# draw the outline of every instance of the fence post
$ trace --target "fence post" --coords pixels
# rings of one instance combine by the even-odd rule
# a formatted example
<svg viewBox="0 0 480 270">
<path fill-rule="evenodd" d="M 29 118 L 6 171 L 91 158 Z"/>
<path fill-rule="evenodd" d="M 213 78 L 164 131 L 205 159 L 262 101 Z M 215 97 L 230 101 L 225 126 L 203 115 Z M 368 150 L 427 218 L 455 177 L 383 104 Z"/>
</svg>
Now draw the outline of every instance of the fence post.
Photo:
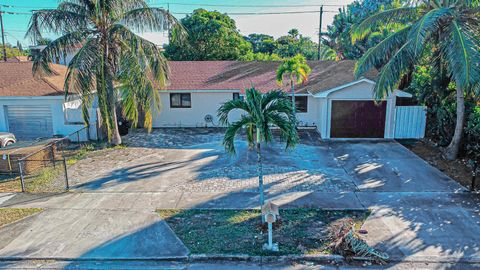
<svg viewBox="0 0 480 270">
<path fill-rule="evenodd" d="M 69 188 L 69 182 L 68 177 L 67 166 L 65 157 L 63 157 L 63 162 L 65 177 L 66 185 L 66 189 L 68 192 Z"/>
<path fill-rule="evenodd" d="M 21 185 L 22 192 L 25 192 L 25 188 L 24 175 L 23 160 L 19 160 L 19 169 L 20 173 Z"/>
<path fill-rule="evenodd" d="M 55 160 L 56 156 L 55 158 L 54 144 L 52 144 L 50 148 L 51 148 L 51 155 L 54 169 L 56 167 Z"/>
</svg>

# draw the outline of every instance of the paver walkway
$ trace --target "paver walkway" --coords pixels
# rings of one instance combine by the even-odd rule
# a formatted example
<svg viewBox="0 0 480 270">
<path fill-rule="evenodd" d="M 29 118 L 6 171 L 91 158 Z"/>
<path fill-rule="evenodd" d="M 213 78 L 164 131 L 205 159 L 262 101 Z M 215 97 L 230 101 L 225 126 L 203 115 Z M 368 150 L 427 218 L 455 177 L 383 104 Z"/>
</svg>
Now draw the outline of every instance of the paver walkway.
<svg viewBox="0 0 480 270">
<path fill-rule="evenodd" d="M 220 144 L 221 133 L 204 130 L 195 131 L 190 129 L 156 130 L 153 134 L 135 133 L 126 137 L 129 148 L 98 153 L 70 167 L 70 175 L 74 182 L 74 192 L 57 195 L 0 195 L 0 207 L 42 207 L 48 210 L 36 216 L 0 229 L 0 256 L 36 257 L 41 256 L 59 256 L 80 258 L 117 257 L 183 256 L 188 252 L 153 211 L 158 208 L 249 208 L 257 206 L 255 154 L 249 152 L 245 143 L 238 142 L 238 155 L 232 158 L 225 154 Z M 302 133 L 302 142 L 294 151 L 284 152 L 279 144 L 264 148 L 267 197 L 284 207 L 312 206 L 337 209 L 368 208 L 374 210 L 364 226 L 368 231 L 367 240 L 371 245 L 388 251 L 394 259 L 409 259 L 413 261 L 437 261 L 442 258 L 451 262 L 480 260 L 478 227 L 480 217 L 478 195 L 467 193 L 465 189 L 397 143 L 391 142 L 321 142 L 310 133 Z M 145 237 L 153 239 L 142 244 Z M 80 244 L 72 244 L 72 238 Z"/>
</svg>

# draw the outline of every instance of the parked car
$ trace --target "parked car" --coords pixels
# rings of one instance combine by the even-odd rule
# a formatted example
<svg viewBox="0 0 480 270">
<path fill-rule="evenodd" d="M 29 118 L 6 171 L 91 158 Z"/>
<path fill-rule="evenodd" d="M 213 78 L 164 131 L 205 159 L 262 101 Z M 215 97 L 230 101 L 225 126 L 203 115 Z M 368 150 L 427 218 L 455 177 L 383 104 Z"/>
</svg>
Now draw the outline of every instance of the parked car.
<svg viewBox="0 0 480 270">
<path fill-rule="evenodd" d="M 0 132 L 0 147 L 5 147 L 14 143 L 16 143 L 16 139 L 14 135 L 14 134 L 7 132 Z"/>
</svg>

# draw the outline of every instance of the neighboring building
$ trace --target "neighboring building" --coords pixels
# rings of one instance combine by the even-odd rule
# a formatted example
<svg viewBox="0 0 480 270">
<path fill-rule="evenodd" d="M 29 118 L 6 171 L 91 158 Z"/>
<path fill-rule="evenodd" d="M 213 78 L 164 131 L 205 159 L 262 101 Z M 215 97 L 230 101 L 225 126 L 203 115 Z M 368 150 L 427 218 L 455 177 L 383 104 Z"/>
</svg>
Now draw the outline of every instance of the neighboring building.
<svg viewBox="0 0 480 270">
<path fill-rule="evenodd" d="M 64 66 L 53 64 L 54 75 L 43 78 L 34 78 L 32 71 L 32 62 L 16 58 L 6 62 L 0 62 L 0 131 L 6 131 L 14 133 L 19 140 L 30 140 L 42 137 L 47 138 L 55 136 L 65 136 L 85 128 L 81 115 L 80 101 L 76 100 L 65 102 L 65 94 L 63 90 L 64 79 L 66 74 L 67 68 Z M 95 124 L 96 118 L 96 113 L 92 108 L 91 115 L 91 122 Z M 85 130 L 79 135 L 81 140 L 87 140 L 87 135 Z M 96 134 L 96 130 L 90 130 L 90 137 L 95 138 Z"/>
<path fill-rule="evenodd" d="M 355 61 L 313 61 L 308 63 L 313 68 L 307 83 L 296 86 L 296 98 L 297 116 L 300 122 L 300 126 L 317 128 L 323 138 L 395 138 L 395 131 L 396 101 L 397 97 L 410 98 L 411 94 L 401 91 L 397 91 L 389 96 L 377 106 L 373 93 L 375 72 L 371 72 L 364 78 L 356 80 L 354 74 Z M 217 110 L 224 102 L 243 95 L 246 88 L 253 86 L 263 92 L 280 88 L 290 94 L 290 86 L 280 87 L 275 80 L 275 72 L 280 63 L 276 62 L 201 61 L 184 61 L 182 62 L 170 62 L 170 83 L 166 91 L 161 91 L 162 105 L 162 110 L 154 119 L 153 123 L 154 127 L 201 127 L 218 125 Z M 232 115 L 233 121 L 239 115 Z M 212 118 L 212 122 L 204 120 Z"/>
</svg>

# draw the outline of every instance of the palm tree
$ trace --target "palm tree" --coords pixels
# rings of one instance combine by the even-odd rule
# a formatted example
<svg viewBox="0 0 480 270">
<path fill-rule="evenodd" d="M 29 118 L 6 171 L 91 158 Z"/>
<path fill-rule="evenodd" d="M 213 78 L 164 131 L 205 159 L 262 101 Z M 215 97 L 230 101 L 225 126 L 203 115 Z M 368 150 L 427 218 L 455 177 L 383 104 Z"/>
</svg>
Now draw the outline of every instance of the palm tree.
<svg viewBox="0 0 480 270">
<path fill-rule="evenodd" d="M 84 122 L 88 125 L 89 118 L 87 109 L 92 105 L 92 94 L 97 94 L 102 120 L 107 128 L 109 141 L 116 145 L 121 144 L 121 138 L 118 131 L 116 107 L 121 93 L 124 115 L 136 125 L 139 112 L 145 113 L 145 126 L 151 129 L 153 108 L 159 109 L 159 88 L 164 87 L 168 79 L 168 63 L 157 46 L 135 34 L 147 31 L 162 31 L 171 26 L 182 36 L 183 31 L 180 25 L 170 13 L 160 8 L 151 8 L 142 0 L 64 0 L 54 9 L 36 10 L 32 16 L 27 35 L 36 41 L 42 40 L 41 31 L 51 32 L 61 36 L 50 42 L 40 55 L 34 59 L 33 73 L 42 76 L 52 73 L 49 62 L 70 53 L 76 53 L 69 65 L 64 86 L 66 95 L 73 92 L 83 99 Z"/>
<path fill-rule="evenodd" d="M 433 51 L 435 60 L 433 64 L 440 73 L 446 70 L 447 74 L 455 81 L 456 87 L 457 111 L 455 132 L 450 144 L 446 149 L 446 157 L 452 160 L 457 157 L 463 134 L 465 105 L 464 100 L 465 93 L 473 90 L 474 86 L 480 82 L 480 50 L 477 32 L 480 26 L 478 1 L 466 0 L 444 0 L 440 1 L 426 0 L 420 0 L 411 5 L 388 10 L 373 15 L 354 28 L 352 34 L 353 41 L 362 39 L 376 25 L 400 22 L 406 23 L 403 28 L 391 34 L 378 44 L 367 51 L 357 64 L 355 71 L 356 76 L 359 77 L 372 68 L 381 67 L 377 80 L 375 91 L 378 98 L 384 97 L 390 92 L 394 91 L 403 75 L 413 68 L 428 50 Z"/>
<path fill-rule="evenodd" d="M 246 95 L 244 100 L 239 99 L 228 101 L 219 108 L 218 113 L 220 124 L 228 126 L 224 137 L 223 144 L 227 152 L 231 154 L 236 154 L 234 140 L 236 135 L 245 127 L 247 134 L 247 141 L 251 149 L 256 144 L 257 160 L 257 169 L 259 181 L 260 201 L 260 206 L 264 205 L 263 178 L 263 172 L 261 148 L 261 143 L 269 143 L 273 141 L 273 136 L 272 127 L 276 127 L 279 129 L 281 138 L 286 141 L 286 149 L 294 147 L 298 141 L 298 135 L 295 126 L 296 120 L 292 109 L 291 102 L 288 98 L 285 93 L 279 90 L 273 91 L 263 94 L 253 88 L 246 90 Z M 239 120 L 230 124 L 228 119 L 229 113 L 235 110 L 240 110 L 243 114 Z"/>
<path fill-rule="evenodd" d="M 299 54 L 294 57 L 288 59 L 283 62 L 278 68 L 276 72 L 276 80 L 279 85 L 283 85 L 284 77 L 285 75 L 289 75 L 290 82 L 291 88 L 291 94 L 293 113 L 295 116 L 295 84 L 300 84 L 308 81 L 308 76 L 311 72 L 311 68 L 308 65 L 304 56 Z"/>
</svg>

